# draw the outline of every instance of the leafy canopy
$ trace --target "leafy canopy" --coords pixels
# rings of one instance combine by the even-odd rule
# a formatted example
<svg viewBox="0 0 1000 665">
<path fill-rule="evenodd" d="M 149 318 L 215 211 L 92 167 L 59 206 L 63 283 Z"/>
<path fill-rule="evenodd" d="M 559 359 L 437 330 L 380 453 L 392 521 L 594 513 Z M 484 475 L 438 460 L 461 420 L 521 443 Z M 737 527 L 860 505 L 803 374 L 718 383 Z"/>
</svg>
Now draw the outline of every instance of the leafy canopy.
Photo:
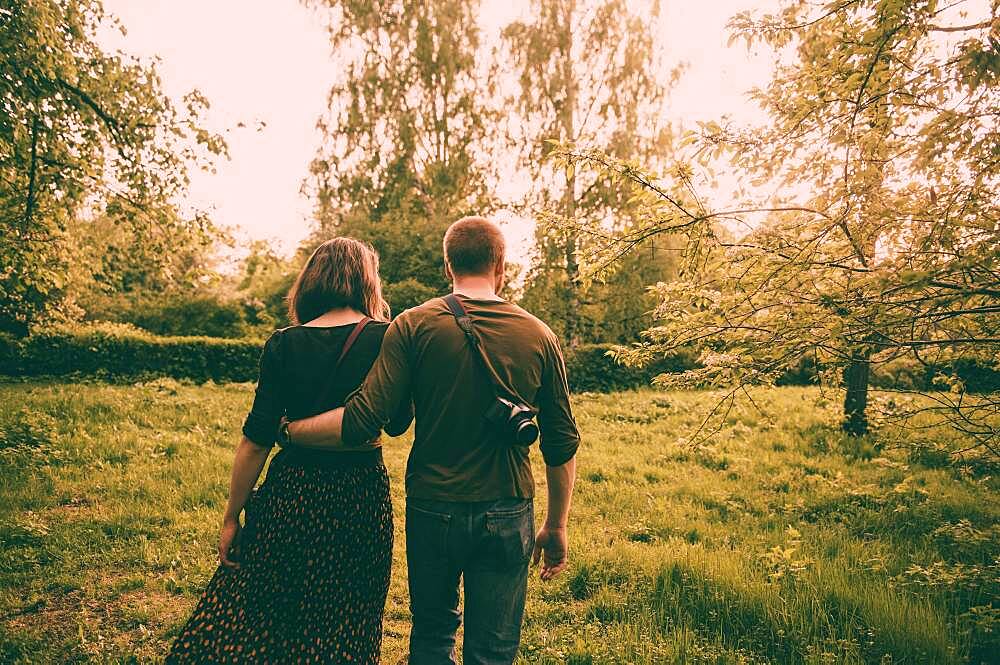
<svg viewBox="0 0 1000 665">
<path fill-rule="evenodd" d="M 175 221 L 169 210 L 171 198 L 187 186 L 187 168 L 192 164 L 205 165 L 212 155 L 226 153 L 223 139 L 199 127 L 199 113 L 207 107 L 207 100 L 196 91 L 186 95 L 180 108 L 163 94 L 155 66 L 121 54 L 104 52 L 94 38 L 102 23 L 110 20 L 97 0 L 25 0 L 0 8 L 0 220 L 0 329 L 23 333 L 32 322 L 59 305 L 67 277 L 66 264 L 72 259 L 65 242 L 67 224 L 85 209 L 105 209 L 112 216 L 134 226 L 138 234 L 146 235 Z"/>
<path fill-rule="evenodd" d="M 731 399 L 752 383 L 772 383 L 787 366 L 809 356 L 820 368 L 823 383 L 840 386 L 846 368 L 900 360 L 940 366 L 966 359 L 996 365 L 1000 338 L 1000 193 L 1000 123 L 1000 25 L 994 0 L 990 16 L 960 17 L 936 1 L 859 0 L 817 3 L 793 0 L 776 15 L 737 14 L 731 24 L 735 38 L 775 47 L 781 57 L 770 85 L 751 94 L 771 116 L 768 126 L 747 129 L 711 121 L 687 137 L 691 159 L 664 173 L 648 173 L 636 163 L 565 145 L 556 154 L 562 165 L 585 165 L 621 183 L 632 195 L 638 226 L 610 236 L 585 267 L 595 275 L 614 266 L 646 237 L 666 233 L 687 236 L 681 278 L 655 287 L 661 306 L 643 344 L 619 352 L 624 361 L 637 364 L 688 344 L 704 344 L 703 367 L 660 382 L 724 388 Z M 781 193 L 771 200 L 750 200 L 738 210 L 716 210 L 701 200 L 691 185 L 691 175 L 720 157 L 763 183 L 779 184 Z M 952 392 L 935 393 L 931 413 L 948 420 L 995 451 L 998 439 L 998 402 L 968 398 L 960 381 L 944 374 L 940 379 Z M 925 408 L 899 396 L 883 403 L 880 416 L 904 419 Z"/>
</svg>

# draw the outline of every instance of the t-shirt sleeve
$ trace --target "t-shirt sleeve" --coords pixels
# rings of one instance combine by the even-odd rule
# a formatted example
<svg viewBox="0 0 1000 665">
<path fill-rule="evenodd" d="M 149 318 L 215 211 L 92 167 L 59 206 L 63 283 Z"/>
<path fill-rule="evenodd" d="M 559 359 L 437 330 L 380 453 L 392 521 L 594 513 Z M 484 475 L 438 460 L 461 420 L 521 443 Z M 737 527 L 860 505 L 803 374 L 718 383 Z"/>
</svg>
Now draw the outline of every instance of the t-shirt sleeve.
<svg viewBox="0 0 1000 665">
<path fill-rule="evenodd" d="M 387 434 L 394 437 L 402 435 L 408 429 L 414 418 L 414 406 L 411 398 L 406 398 L 395 414 L 390 419 L 384 429 Z"/>
<path fill-rule="evenodd" d="M 242 431 L 245 437 L 260 447 L 271 447 L 277 439 L 280 420 L 286 414 L 282 400 L 281 379 L 280 332 L 274 332 L 265 344 L 260 358 L 259 375 L 253 405 L 244 423 Z"/>
<path fill-rule="evenodd" d="M 401 316 L 389 325 L 384 336 L 380 353 L 361 387 L 347 399 L 343 417 L 341 437 L 343 443 L 348 446 L 361 445 L 375 438 L 383 428 L 392 422 L 392 430 L 397 428 L 396 420 L 411 407 L 411 369 L 408 348 L 408 336 Z"/>
<path fill-rule="evenodd" d="M 540 433 L 540 450 L 547 466 L 561 466 L 574 457 L 579 446 L 580 438 L 569 400 L 569 390 L 565 363 L 557 341 L 553 339 L 546 347 L 546 356 L 538 398 L 538 422 Z"/>
</svg>

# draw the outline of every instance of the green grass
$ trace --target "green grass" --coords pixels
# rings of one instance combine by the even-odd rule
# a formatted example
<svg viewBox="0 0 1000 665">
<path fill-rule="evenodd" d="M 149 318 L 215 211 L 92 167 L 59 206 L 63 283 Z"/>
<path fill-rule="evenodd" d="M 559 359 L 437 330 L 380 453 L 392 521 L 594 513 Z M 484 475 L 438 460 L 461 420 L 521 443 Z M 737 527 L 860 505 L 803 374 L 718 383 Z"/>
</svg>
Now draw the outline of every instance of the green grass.
<svg viewBox="0 0 1000 665">
<path fill-rule="evenodd" d="M 989 462 L 954 466 L 942 455 L 924 448 L 881 450 L 877 441 L 847 442 L 836 432 L 836 405 L 809 388 L 761 390 L 753 396 L 763 412 L 738 406 L 709 445 L 695 450 L 682 443 L 714 397 L 710 394 L 642 392 L 576 396 L 575 408 L 584 439 L 571 530 L 571 568 L 553 583 L 531 582 L 521 663 L 997 663 L 1000 650 L 1000 485 Z M 0 613 L 0 662 L 123 662 L 155 660 L 163 655 L 214 569 L 216 539 L 238 427 L 253 394 L 251 385 L 182 385 L 168 380 L 136 386 L 33 383 L 0 385 Z M 385 445 L 397 513 L 393 579 L 387 607 L 384 663 L 403 663 L 408 626 L 402 510 L 402 477 L 408 437 Z M 956 444 L 940 433 L 940 446 Z"/>
</svg>

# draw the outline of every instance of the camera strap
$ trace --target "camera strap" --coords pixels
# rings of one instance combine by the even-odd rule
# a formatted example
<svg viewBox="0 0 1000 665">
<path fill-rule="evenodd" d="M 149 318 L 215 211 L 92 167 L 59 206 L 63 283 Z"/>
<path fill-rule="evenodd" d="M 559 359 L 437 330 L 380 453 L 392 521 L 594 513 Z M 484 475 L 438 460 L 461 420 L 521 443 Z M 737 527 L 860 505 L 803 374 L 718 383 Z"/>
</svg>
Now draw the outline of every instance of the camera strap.
<svg viewBox="0 0 1000 665">
<path fill-rule="evenodd" d="M 461 330 L 462 330 L 473 352 L 473 355 L 477 357 L 480 365 L 493 387 L 495 396 L 499 397 L 507 395 L 509 392 L 500 380 L 488 359 L 473 326 L 472 320 L 455 294 L 449 294 L 443 298 Z"/>
</svg>

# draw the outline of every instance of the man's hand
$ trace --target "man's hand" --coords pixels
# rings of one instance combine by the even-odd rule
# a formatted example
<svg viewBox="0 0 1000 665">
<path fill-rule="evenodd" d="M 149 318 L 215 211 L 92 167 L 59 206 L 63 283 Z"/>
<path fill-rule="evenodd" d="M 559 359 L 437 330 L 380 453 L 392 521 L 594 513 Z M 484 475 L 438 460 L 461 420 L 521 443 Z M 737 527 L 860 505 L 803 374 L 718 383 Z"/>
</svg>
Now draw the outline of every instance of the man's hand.
<svg viewBox="0 0 1000 665">
<path fill-rule="evenodd" d="M 544 557 L 540 578 L 544 581 L 550 580 L 562 572 L 568 565 L 568 551 L 567 532 L 565 527 L 557 528 L 551 528 L 544 526 L 537 532 L 532 558 L 533 565 L 537 564 Z"/>
<path fill-rule="evenodd" d="M 224 521 L 220 535 L 220 540 L 218 548 L 220 563 L 227 568 L 238 569 L 239 565 L 238 559 L 239 555 L 239 537 L 241 529 L 238 519 L 234 521 L 230 520 Z"/>
</svg>

